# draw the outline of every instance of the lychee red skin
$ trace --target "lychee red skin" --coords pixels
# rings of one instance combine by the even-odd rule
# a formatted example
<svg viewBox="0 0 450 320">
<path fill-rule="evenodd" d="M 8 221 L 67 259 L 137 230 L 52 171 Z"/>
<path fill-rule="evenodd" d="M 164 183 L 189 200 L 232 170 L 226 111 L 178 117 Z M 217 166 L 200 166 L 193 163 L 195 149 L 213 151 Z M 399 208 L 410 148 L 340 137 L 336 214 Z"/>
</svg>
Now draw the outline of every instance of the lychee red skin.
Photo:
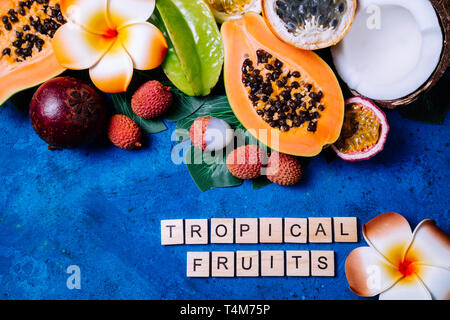
<svg viewBox="0 0 450 320">
<path fill-rule="evenodd" d="M 227 157 L 226 162 L 227 167 L 230 173 L 234 176 L 240 179 L 254 179 L 260 177 L 262 173 L 264 154 L 258 146 L 254 145 L 248 145 L 239 147 L 231 152 Z"/>
<path fill-rule="evenodd" d="M 271 156 L 270 156 L 267 168 L 267 176 L 268 180 L 276 184 L 284 186 L 289 186 L 294 185 L 300 181 L 302 177 L 302 167 L 298 159 L 293 156 L 280 153 L 276 152 L 272 152 Z"/>
<path fill-rule="evenodd" d="M 154 119 L 159 117 L 165 113 L 170 107 L 173 101 L 173 97 L 169 87 L 163 86 L 159 81 L 153 80 L 143 84 L 133 95 L 131 102 L 131 107 L 135 114 L 143 118 L 148 119 Z"/>
<path fill-rule="evenodd" d="M 142 136 L 142 133 L 138 125 L 130 118 L 124 115 L 113 115 L 110 120 L 108 130 L 108 136 L 111 142 L 116 146 L 122 149 L 128 150 L 132 150 L 138 148 L 142 146 L 140 140 Z"/>
<path fill-rule="evenodd" d="M 198 149 L 203 151 L 207 149 L 207 144 L 204 138 L 206 130 L 210 122 L 210 118 L 209 116 L 205 116 L 197 119 L 193 122 L 190 128 L 189 133 L 191 140 L 192 145 Z"/>
</svg>

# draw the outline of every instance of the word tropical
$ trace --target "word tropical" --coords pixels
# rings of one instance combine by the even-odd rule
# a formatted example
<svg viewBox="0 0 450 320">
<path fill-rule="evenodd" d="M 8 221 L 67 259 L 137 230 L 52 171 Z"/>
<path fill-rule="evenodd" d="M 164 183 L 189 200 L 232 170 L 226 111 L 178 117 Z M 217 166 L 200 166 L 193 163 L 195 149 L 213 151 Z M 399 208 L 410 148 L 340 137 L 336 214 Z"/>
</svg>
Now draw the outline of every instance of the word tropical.
<svg viewBox="0 0 450 320">
<path fill-rule="evenodd" d="M 227 243 L 251 244 L 258 243 L 326 243 L 339 242 L 358 242 L 357 221 L 356 217 L 336 217 L 332 218 L 224 218 L 200 219 L 187 219 L 161 220 L 161 245 L 190 244 Z"/>
<path fill-rule="evenodd" d="M 286 276 L 301 277 L 313 276 L 324 277 L 333 277 L 335 274 L 334 251 L 238 251 L 234 252 L 228 251 L 222 252 L 215 251 L 211 252 L 187 252 L 187 277 L 257 277 L 261 276 L 280 277 Z"/>
</svg>

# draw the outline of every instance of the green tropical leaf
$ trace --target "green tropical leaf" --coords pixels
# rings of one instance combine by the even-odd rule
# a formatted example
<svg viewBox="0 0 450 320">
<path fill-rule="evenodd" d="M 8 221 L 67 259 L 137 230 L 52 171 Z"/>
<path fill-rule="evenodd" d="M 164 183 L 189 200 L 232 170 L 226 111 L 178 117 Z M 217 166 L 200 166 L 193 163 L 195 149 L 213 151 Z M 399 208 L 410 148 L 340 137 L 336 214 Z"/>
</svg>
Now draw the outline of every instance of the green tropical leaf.
<svg viewBox="0 0 450 320">
<path fill-rule="evenodd" d="M 242 126 L 238 119 L 235 116 L 228 102 L 227 96 L 220 96 L 212 96 L 206 99 L 204 103 L 196 112 L 191 114 L 183 119 L 177 122 L 177 126 L 178 132 L 189 130 L 193 122 L 198 118 L 206 116 L 210 116 L 221 119 L 227 122 L 233 129 L 242 128 Z"/>
<path fill-rule="evenodd" d="M 268 180 L 266 176 L 262 176 L 258 178 L 252 180 L 252 188 L 255 190 L 257 190 L 265 187 L 271 184 L 272 184 L 272 182 Z"/>
<path fill-rule="evenodd" d="M 193 180 L 201 191 L 207 191 L 216 188 L 237 186 L 242 184 L 243 180 L 237 178 L 230 174 L 225 163 L 225 154 L 223 153 L 216 154 L 207 152 L 203 152 L 192 146 L 186 152 L 185 157 L 186 165 Z"/>
<path fill-rule="evenodd" d="M 186 163 L 191 176 L 194 181 L 200 190 L 204 191 L 216 188 L 236 186 L 244 182 L 240 179 L 236 178 L 230 174 L 225 163 L 226 155 L 224 149 L 216 155 L 209 152 L 203 152 L 193 147 L 191 147 L 185 155 Z M 177 141 L 181 142 L 189 139 L 188 131 L 195 120 L 201 117 L 208 116 L 216 117 L 225 121 L 235 130 L 235 140 L 239 145 L 258 144 L 258 142 L 241 124 L 235 116 L 228 102 L 226 96 L 211 96 L 196 112 L 177 122 L 177 128 L 176 133 L 177 137 Z M 253 181 L 253 189 L 259 189 L 271 184 L 264 176 Z"/>
<path fill-rule="evenodd" d="M 169 111 L 164 115 L 164 119 L 169 121 L 174 122 L 181 120 L 187 117 L 197 111 L 205 102 L 207 98 L 200 97 L 196 97 L 188 96 L 181 91 L 175 87 L 171 87 L 171 92 L 173 93 L 173 97 L 174 101 Z M 170 83 L 166 85 L 171 85 Z"/>
</svg>

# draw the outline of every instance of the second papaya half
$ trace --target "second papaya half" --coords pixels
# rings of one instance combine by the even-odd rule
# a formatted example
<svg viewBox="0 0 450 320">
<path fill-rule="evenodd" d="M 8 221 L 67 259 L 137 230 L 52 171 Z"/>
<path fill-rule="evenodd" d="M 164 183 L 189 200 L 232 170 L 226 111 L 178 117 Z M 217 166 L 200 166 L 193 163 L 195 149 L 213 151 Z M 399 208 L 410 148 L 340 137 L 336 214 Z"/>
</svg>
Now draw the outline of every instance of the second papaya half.
<svg viewBox="0 0 450 320">
<path fill-rule="evenodd" d="M 261 16 L 249 12 L 241 19 L 224 22 L 221 30 L 225 46 L 225 85 L 229 101 L 234 112 L 239 120 L 259 141 L 277 151 L 298 156 L 310 157 L 319 154 L 324 146 L 334 143 L 340 135 L 344 117 L 344 98 L 337 79 L 331 68 L 315 52 L 298 49 L 278 39 L 269 29 Z"/>
</svg>

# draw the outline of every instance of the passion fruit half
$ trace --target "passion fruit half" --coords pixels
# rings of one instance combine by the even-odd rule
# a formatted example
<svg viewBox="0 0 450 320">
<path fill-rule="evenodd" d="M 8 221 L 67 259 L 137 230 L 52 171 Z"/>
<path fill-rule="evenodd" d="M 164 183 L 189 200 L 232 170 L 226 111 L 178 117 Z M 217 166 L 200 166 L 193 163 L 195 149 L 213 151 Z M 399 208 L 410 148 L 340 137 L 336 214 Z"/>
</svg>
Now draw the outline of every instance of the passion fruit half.
<svg viewBox="0 0 450 320">
<path fill-rule="evenodd" d="M 370 100 L 360 97 L 353 97 L 345 101 L 345 111 L 344 122 L 340 137 L 335 144 L 331 145 L 333 149 L 341 159 L 348 161 L 355 161 L 366 160 L 374 156 L 383 150 L 384 146 L 389 130 L 387 119 L 383 111 L 379 108 Z"/>
<path fill-rule="evenodd" d="M 343 38 L 350 28 L 354 19 L 357 6 L 357 0 L 262 0 L 262 9 L 265 20 L 274 33 L 282 40 L 296 47 L 307 50 L 314 50 L 329 47 L 336 44 Z"/>
<path fill-rule="evenodd" d="M 218 23 L 222 23 L 226 21 L 241 18 L 245 13 L 250 12 L 254 12 L 259 14 L 261 11 L 261 0 L 208 0 L 206 1 L 210 8 L 213 13 L 215 18 Z"/>
</svg>

